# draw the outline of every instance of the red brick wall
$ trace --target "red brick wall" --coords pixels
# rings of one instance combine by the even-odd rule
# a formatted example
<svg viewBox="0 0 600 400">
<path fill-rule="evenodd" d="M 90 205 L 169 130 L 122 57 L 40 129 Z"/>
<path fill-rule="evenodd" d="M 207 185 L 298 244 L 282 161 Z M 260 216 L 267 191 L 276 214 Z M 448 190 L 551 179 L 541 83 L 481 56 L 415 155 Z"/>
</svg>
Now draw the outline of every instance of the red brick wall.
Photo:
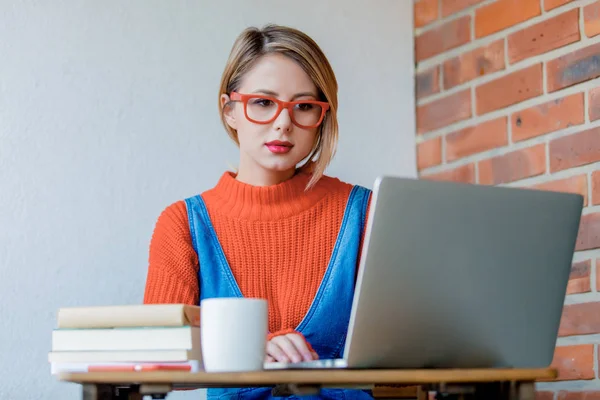
<svg viewBox="0 0 600 400">
<path fill-rule="evenodd" d="M 420 176 L 427 179 L 450 180 L 479 184 L 531 187 L 579 193 L 586 197 L 586 205 L 582 221 L 553 365 L 559 369 L 558 381 L 539 383 L 539 398 L 563 400 L 589 399 L 600 399 L 600 382 L 598 375 L 600 332 L 600 192 L 600 0 L 415 0 L 415 38 L 417 117 L 417 157 Z"/>
</svg>

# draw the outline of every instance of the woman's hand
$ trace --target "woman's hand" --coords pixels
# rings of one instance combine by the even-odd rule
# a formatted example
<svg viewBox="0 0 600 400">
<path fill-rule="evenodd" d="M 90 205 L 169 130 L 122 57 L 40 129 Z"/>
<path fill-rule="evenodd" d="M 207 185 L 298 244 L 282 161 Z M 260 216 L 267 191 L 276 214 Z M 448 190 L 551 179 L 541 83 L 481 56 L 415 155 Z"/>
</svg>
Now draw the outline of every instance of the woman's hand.
<svg viewBox="0 0 600 400">
<path fill-rule="evenodd" d="M 317 353 L 311 351 L 301 335 L 293 333 L 283 335 L 274 337 L 267 344 L 265 361 L 268 362 L 286 362 L 285 363 L 317 360 L 319 358 Z"/>
</svg>

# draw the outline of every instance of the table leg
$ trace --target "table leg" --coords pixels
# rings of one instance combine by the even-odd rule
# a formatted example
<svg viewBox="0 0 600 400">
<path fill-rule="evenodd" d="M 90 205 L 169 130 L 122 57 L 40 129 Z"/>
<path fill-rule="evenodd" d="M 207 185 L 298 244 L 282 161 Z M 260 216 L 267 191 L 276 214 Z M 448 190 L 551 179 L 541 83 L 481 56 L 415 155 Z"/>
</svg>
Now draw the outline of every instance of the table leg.
<svg viewBox="0 0 600 400">
<path fill-rule="evenodd" d="M 82 400 L 111 400 L 115 399 L 115 389 L 112 385 L 100 384 L 82 384 Z"/>
<path fill-rule="evenodd" d="M 533 382 L 523 382 L 518 385 L 517 395 L 517 399 L 520 400 L 535 400 L 535 383 Z"/>
<path fill-rule="evenodd" d="M 294 395 L 297 396 L 304 396 L 311 395 L 315 396 L 319 394 L 321 389 L 319 385 L 308 385 L 286 384 L 281 385 L 276 385 L 271 391 L 272 397 L 285 397 Z"/>
<path fill-rule="evenodd" d="M 107 384 L 83 384 L 82 389 L 82 400 L 141 400 L 142 396 L 139 391 L 139 387 L 137 386 L 124 387 Z"/>
<path fill-rule="evenodd" d="M 154 399 L 166 399 L 168 393 L 172 390 L 172 386 L 167 384 L 143 384 L 138 387 L 138 393 L 141 393 L 141 396 L 147 395 Z M 143 398 L 140 396 L 140 400 Z"/>
</svg>

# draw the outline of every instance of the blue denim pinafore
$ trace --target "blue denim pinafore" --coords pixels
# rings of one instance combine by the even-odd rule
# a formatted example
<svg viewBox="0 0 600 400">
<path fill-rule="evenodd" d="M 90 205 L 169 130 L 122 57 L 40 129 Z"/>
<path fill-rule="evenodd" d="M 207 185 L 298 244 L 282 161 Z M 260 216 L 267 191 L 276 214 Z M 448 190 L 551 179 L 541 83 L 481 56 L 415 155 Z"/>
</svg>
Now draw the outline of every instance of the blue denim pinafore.
<svg viewBox="0 0 600 400">
<path fill-rule="evenodd" d="M 358 186 L 354 186 L 348 199 L 340 230 L 327 269 L 314 299 L 307 313 L 296 330 L 304 335 L 321 359 L 340 358 L 343 352 L 352 304 L 358 255 L 371 190 Z M 199 259 L 199 275 L 200 299 L 219 297 L 243 297 L 239 287 L 228 264 L 211 222 L 202 197 L 198 195 L 185 200 L 186 203 L 192 242 Z M 208 389 L 207 399 L 234 399 L 247 400 L 281 398 L 272 396 L 272 388 L 228 388 L 224 389 Z M 323 389 L 318 396 L 311 398 L 340 399 L 372 399 L 370 391 L 339 389 Z M 301 399 L 311 399 L 310 395 Z"/>
</svg>

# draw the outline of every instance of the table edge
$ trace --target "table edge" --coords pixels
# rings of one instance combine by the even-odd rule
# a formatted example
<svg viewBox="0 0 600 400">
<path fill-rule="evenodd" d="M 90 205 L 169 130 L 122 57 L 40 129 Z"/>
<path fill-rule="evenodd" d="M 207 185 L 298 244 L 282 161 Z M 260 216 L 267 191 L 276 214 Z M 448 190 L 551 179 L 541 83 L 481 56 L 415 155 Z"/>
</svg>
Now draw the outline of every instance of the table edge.
<svg viewBox="0 0 600 400">
<path fill-rule="evenodd" d="M 150 384 L 157 383 L 164 384 L 231 385 L 251 386 L 262 385 L 270 385 L 286 383 L 311 384 L 373 384 L 377 385 L 394 384 L 423 384 L 443 382 L 448 383 L 467 383 L 509 381 L 546 381 L 555 379 L 558 374 L 556 369 L 550 368 L 542 369 L 460 369 L 438 370 L 304 370 L 286 370 L 233 373 L 212 373 L 200 372 L 196 373 L 180 372 L 95 372 L 59 373 L 57 377 L 59 381 L 75 383 L 99 383 L 114 384 L 129 383 Z"/>
</svg>

